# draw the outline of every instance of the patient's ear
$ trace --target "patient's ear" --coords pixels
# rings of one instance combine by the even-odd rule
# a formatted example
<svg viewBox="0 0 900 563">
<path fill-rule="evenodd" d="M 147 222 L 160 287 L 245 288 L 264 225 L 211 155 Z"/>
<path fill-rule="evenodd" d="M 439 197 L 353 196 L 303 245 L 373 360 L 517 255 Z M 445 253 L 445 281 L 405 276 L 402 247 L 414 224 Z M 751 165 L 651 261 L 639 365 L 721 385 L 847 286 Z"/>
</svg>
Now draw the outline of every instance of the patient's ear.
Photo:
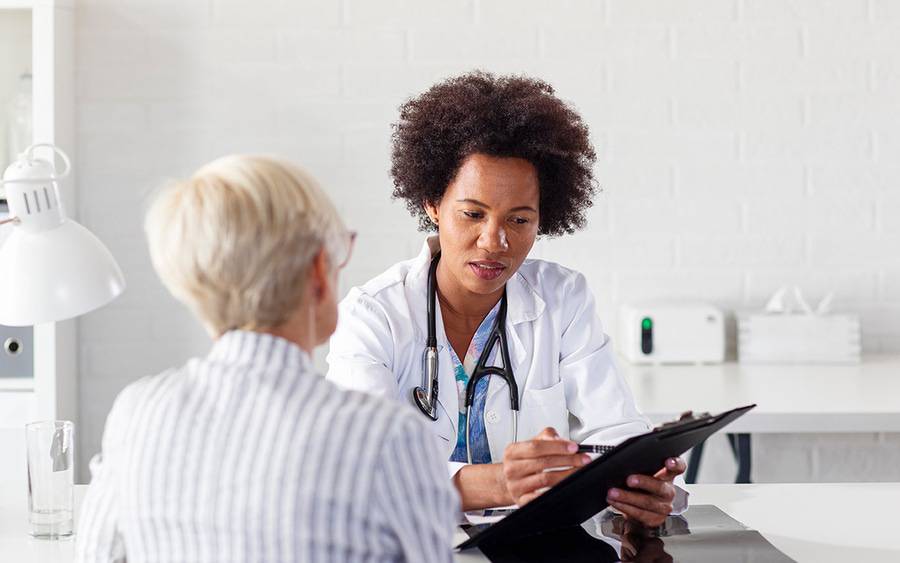
<svg viewBox="0 0 900 563">
<path fill-rule="evenodd" d="M 326 250 L 323 245 L 313 259 L 310 277 L 309 281 L 315 298 L 317 302 L 321 301 L 326 294 L 330 291 L 330 271 L 329 262 Z"/>
<path fill-rule="evenodd" d="M 336 329 L 338 313 L 337 301 L 338 293 L 338 278 L 337 269 L 332 266 L 332 261 L 324 247 L 316 255 L 313 260 L 309 282 L 311 286 L 311 292 L 306 294 L 313 300 L 312 305 L 314 328 L 314 346 L 325 343 Z"/>
</svg>

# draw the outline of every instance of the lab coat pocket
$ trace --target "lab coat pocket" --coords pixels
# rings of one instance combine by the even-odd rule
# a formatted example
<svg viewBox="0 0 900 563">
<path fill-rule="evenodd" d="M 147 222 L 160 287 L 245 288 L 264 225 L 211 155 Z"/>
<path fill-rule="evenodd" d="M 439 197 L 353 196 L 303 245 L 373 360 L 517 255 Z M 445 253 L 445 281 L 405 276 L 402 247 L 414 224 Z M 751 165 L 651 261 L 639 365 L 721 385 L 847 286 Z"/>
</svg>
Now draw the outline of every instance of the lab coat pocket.
<svg viewBox="0 0 900 563">
<path fill-rule="evenodd" d="M 568 412 L 566 403 L 564 383 L 560 381 L 550 387 L 542 389 L 527 389 L 523 396 L 520 417 L 519 440 L 527 440 L 532 438 L 547 427 L 553 427 L 562 438 L 569 438 Z"/>
</svg>

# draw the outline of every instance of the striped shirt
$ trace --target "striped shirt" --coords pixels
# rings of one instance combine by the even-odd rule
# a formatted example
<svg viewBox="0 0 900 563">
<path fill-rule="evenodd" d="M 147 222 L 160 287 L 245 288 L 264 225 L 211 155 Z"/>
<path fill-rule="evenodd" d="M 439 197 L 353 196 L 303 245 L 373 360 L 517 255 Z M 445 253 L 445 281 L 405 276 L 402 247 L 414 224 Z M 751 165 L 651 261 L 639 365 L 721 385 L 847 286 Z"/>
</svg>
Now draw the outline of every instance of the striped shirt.
<svg viewBox="0 0 900 563">
<path fill-rule="evenodd" d="M 380 398 L 341 389 L 314 373 L 308 354 L 286 340 L 262 333 L 235 331 L 222 335 L 206 358 L 190 360 L 184 367 L 139 380 L 121 392 L 108 417 L 100 453 L 91 462 L 92 480 L 81 510 L 76 549 L 78 561 L 342 561 L 452 561 L 451 543 L 460 501 L 448 478 L 436 439 L 413 413 Z"/>
</svg>

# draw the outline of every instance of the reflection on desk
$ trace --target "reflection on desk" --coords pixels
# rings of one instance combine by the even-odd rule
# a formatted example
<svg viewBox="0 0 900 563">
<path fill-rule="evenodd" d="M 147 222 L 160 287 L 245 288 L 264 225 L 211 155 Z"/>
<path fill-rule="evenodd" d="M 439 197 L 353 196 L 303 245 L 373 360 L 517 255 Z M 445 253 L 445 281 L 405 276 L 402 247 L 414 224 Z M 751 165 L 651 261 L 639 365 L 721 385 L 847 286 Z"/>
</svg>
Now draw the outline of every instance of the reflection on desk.
<svg viewBox="0 0 900 563">
<path fill-rule="evenodd" d="M 542 563 L 546 561 L 563 561 L 571 563 L 615 563 L 619 561 L 652 562 L 661 563 L 677 561 L 689 561 L 695 563 L 719 563 L 723 561 L 754 561 L 772 563 L 792 563 L 792 559 L 780 552 L 757 532 L 749 529 L 714 506 L 700 505 L 692 507 L 685 516 L 670 516 L 662 527 L 650 529 L 637 525 L 610 511 L 605 511 L 581 525 L 525 538 L 507 545 L 486 545 L 481 550 L 494 563 Z"/>
<path fill-rule="evenodd" d="M 787 556 L 801 563 L 894 562 L 900 561 L 900 535 L 895 531 L 896 507 L 900 505 L 900 483 L 856 483 L 852 484 L 801 484 L 699 485 L 687 486 L 693 505 L 714 505 L 736 520 L 757 531 L 769 542 Z M 483 554 L 466 552 L 455 555 L 458 563 L 487 562 Z M 465 533 L 459 530 L 455 539 L 458 543 L 465 539 Z"/>
</svg>

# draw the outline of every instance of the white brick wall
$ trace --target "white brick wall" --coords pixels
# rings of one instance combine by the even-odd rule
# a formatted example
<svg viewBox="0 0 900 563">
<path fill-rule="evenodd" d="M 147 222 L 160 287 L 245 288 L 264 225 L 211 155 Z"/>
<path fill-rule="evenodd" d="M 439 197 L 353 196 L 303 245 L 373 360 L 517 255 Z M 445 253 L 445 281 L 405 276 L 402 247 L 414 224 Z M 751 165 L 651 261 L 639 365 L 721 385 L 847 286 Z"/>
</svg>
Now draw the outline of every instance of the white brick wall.
<svg viewBox="0 0 900 563">
<path fill-rule="evenodd" d="M 626 300 L 660 296 L 704 297 L 727 307 L 758 307 L 770 292 L 784 283 L 800 283 L 814 298 L 836 288 L 839 307 L 862 313 L 867 352 L 900 352 L 900 3 L 889 0 L 389 0 L 80 0 L 77 4 L 77 161 L 81 219 L 110 245 L 125 270 L 130 289 L 118 302 L 81 320 L 82 465 L 96 449 L 110 401 L 124 384 L 203 351 L 209 341 L 185 311 L 163 291 L 150 266 L 139 225 L 147 194 L 166 177 L 183 175 L 215 156 L 234 151 L 277 152 L 308 166 L 321 179 L 351 225 L 360 231 L 359 247 L 342 283 L 346 289 L 417 251 L 421 238 L 401 203 L 389 201 L 389 127 L 399 104 L 437 79 L 471 68 L 534 74 L 550 81 L 587 118 L 598 153 L 597 177 L 603 189 L 584 232 L 565 239 L 539 241 L 534 254 L 581 267 L 589 279 L 608 324 L 614 323 L 616 305 Z M 896 436 L 766 436 L 757 438 L 757 480 L 899 479 Z M 710 447 L 704 480 L 727 480 L 732 475 L 727 449 Z"/>
</svg>

